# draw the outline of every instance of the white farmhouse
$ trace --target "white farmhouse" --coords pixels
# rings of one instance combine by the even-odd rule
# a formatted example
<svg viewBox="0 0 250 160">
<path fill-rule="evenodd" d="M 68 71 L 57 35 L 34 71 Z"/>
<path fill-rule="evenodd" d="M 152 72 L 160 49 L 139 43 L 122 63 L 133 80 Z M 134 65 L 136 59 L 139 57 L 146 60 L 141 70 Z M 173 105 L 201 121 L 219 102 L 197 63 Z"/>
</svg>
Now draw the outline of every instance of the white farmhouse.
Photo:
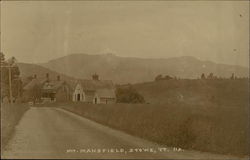
<svg viewBox="0 0 250 160">
<path fill-rule="evenodd" d="M 80 83 L 77 83 L 74 90 L 72 99 L 74 102 L 81 101 L 85 101 L 86 99 L 85 98 L 85 94 L 82 87 Z"/>
<path fill-rule="evenodd" d="M 95 74 L 95 75 L 91 76 L 94 78 L 91 80 L 82 80 L 78 81 L 74 88 L 73 94 L 72 97 L 73 102 L 83 102 L 97 104 L 107 104 L 114 103 L 116 102 L 115 87 L 112 81 L 110 80 L 99 80 L 99 76 Z"/>
</svg>

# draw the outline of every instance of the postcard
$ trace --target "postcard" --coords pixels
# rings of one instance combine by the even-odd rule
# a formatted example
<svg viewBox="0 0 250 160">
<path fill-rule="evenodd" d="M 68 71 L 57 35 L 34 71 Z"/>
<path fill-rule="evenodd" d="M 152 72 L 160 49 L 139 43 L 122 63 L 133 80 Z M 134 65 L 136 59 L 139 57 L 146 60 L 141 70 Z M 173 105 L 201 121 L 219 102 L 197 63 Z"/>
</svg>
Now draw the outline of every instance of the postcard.
<svg viewBox="0 0 250 160">
<path fill-rule="evenodd" d="M 135 1 L 125 0 L 103 1 L 71 0 L 37 1 L 10 1 L 4 0 L 0 2 L 1 12 L 1 45 L 0 49 L 1 67 L 1 159 L 172 159 L 197 159 L 202 160 L 249 159 L 250 144 L 249 129 L 249 7 L 249 1 L 151 1 L 145 0 Z"/>
</svg>

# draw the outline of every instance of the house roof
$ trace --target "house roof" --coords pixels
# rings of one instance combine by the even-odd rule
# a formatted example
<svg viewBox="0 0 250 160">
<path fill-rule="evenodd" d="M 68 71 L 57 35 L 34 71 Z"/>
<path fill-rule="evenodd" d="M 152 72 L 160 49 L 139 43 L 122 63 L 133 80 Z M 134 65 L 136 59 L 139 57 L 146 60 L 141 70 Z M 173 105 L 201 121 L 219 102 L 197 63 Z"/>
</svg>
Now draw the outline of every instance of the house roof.
<svg viewBox="0 0 250 160">
<path fill-rule="evenodd" d="M 85 93 L 85 94 L 89 96 L 94 96 L 95 92 L 94 90 L 87 90 L 83 92 Z"/>
<path fill-rule="evenodd" d="M 104 98 L 115 98 L 115 86 L 111 80 L 79 80 L 77 84 L 79 84 L 80 83 L 85 93 L 88 98 L 93 97 L 96 93 L 99 97 Z"/>
<path fill-rule="evenodd" d="M 75 80 L 69 80 L 71 81 L 67 81 L 65 82 L 69 85 L 71 93 L 72 91 L 73 93 L 75 89 L 77 84 L 79 84 L 77 82 L 79 81 Z"/>
<path fill-rule="evenodd" d="M 113 89 L 98 89 L 97 91 L 96 89 L 96 94 L 101 98 L 115 98 L 116 97 L 115 92 L 115 90 Z"/>
<path fill-rule="evenodd" d="M 51 81 L 47 82 L 44 84 L 42 89 L 45 90 L 56 90 L 60 88 L 65 82 L 66 81 L 62 81 L 54 80 L 56 81 Z"/>
<path fill-rule="evenodd" d="M 83 88 L 83 90 L 91 90 L 106 89 L 113 89 L 115 88 L 113 82 L 110 80 L 81 80 L 80 82 Z"/>
<path fill-rule="evenodd" d="M 88 102 L 92 102 L 93 99 L 95 95 L 95 91 L 94 91 L 86 90 L 88 91 L 84 91 L 85 95 L 86 100 L 85 98 L 85 100 Z"/>
<path fill-rule="evenodd" d="M 25 85 L 23 89 L 25 90 L 29 90 L 33 88 L 34 86 L 38 85 L 39 86 L 46 82 L 46 79 L 40 80 L 42 79 L 33 78 L 35 79 L 33 79 L 26 85 Z"/>
<path fill-rule="evenodd" d="M 41 79 L 35 78 L 33 79 L 26 85 L 25 85 L 23 89 L 26 90 L 30 90 L 35 86 L 42 86 L 42 89 L 45 90 L 56 90 L 62 86 L 63 83 L 64 85 L 65 81 L 51 80 L 50 79 L 48 83 L 47 80 L 48 79 Z"/>
</svg>

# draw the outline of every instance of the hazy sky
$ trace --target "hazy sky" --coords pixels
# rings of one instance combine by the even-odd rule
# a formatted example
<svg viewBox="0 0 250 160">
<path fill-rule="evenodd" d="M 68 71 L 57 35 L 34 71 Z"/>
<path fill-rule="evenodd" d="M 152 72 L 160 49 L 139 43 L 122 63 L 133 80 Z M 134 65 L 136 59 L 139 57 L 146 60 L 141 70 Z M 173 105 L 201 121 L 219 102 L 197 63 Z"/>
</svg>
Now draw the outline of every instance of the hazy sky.
<svg viewBox="0 0 250 160">
<path fill-rule="evenodd" d="M 234 64 L 248 66 L 249 54 L 249 1 L 244 1 L 237 2 L 229 1 L 219 1 L 221 2 L 209 1 L 198 2 L 192 1 L 188 2 L 180 1 L 176 2 L 170 1 L 158 1 L 154 2 L 150 1 L 142 1 L 132 2 L 130 1 L 110 2 L 66 1 L 35 1 L 23 1 L 5 2 L 1 1 L 1 49 L 7 57 L 14 56 L 21 62 L 45 62 L 51 59 L 74 53 L 100 54 L 108 52 L 111 52 L 119 56 L 129 56 L 147 58 L 164 58 L 180 56 L 193 56 L 205 60 L 210 60 L 221 63 Z"/>
</svg>

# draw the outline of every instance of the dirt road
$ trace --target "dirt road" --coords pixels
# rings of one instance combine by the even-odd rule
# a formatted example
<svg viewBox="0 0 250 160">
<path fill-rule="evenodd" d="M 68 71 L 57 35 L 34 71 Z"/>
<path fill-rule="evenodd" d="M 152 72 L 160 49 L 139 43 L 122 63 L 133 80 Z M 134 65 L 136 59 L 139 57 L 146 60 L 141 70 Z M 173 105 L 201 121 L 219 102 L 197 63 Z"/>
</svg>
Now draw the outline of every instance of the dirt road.
<svg viewBox="0 0 250 160">
<path fill-rule="evenodd" d="M 64 110 L 57 108 L 52 108 L 42 107 L 43 108 L 33 107 L 26 112 L 16 128 L 14 135 L 3 152 L 2 153 L 2 158 L 20 158 L 24 159 L 31 158 L 38 158 L 42 159 L 49 158 L 64 158 L 99 159 L 97 158 L 108 159 L 116 158 L 135 159 L 137 158 L 142 159 L 155 159 L 159 158 L 164 159 L 233 159 L 236 157 L 232 157 L 207 153 L 203 153 L 195 151 L 187 151 L 174 148 L 169 148 L 155 144 L 139 138 L 134 137 L 119 131 L 112 129 L 89 120 Z"/>
</svg>

